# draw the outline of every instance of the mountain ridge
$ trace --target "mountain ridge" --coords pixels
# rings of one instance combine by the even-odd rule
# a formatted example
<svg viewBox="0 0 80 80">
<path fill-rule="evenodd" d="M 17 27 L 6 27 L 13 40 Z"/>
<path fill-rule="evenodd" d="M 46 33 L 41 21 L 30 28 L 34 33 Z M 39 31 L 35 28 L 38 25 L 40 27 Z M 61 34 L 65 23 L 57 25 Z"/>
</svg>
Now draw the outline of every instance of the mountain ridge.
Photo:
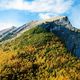
<svg viewBox="0 0 80 80">
<path fill-rule="evenodd" d="M 67 24 L 68 24 L 70 25 L 65 27 L 72 31 L 79 32 L 79 30 L 71 25 L 69 19 L 68 21 L 68 17 L 66 16 L 56 16 L 58 17 L 53 17 L 49 19 L 36 21 L 32 21 L 29 23 L 23 25 L 17 28 L 15 26 L 15 29 L 12 27 L 13 30 L 11 31 L 9 30 L 7 34 L 5 36 L 2 34 L 1 33 L 0 41 L 4 41 L 2 40 L 5 39 L 6 36 L 9 36 L 11 38 L 17 36 L 17 34 L 22 33 L 20 32 L 24 32 L 29 29 L 33 27 L 34 26 L 41 25 L 39 24 L 44 24 L 48 22 L 55 22 L 59 20 L 61 21 L 61 20 L 65 21 L 66 20 L 65 24 L 65 26 L 67 21 Z M 3 31 L 6 29 L 2 30 Z M 62 24 L 61 22 L 60 24 Z M 7 39 L 6 38 L 6 40 L 7 40 Z"/>
<path fill-rule="evenodd" d="M 80 52 L 79 54 L 80 50 L 80 40 L 79 36 L 80 38 L 80 33 L 78 32 L 79 30 L 71 25 L 71 24 L 67 16 L 59 16 L 57 17 L 44 20 L 37 21 L 33 21 L 27 24 L 25 24 L 22 26 L 20 26 L 20 27 L 13 30 L 11 34 L 11 31 L 7 36 L 3 37 L 2 41 L 8 39 L 6 38 L 10 39 L 8 38 L 15 39 L 17 37 L 18 37 L 27 30 L 28 30 L 36 26 L 40 26 L 50 31 L 51 32 L 55 33 L 59 38 L 60 36 L 60 38 L 65 44 L 68 50 L 78 57 L 80 57 Z"/>
</svg>

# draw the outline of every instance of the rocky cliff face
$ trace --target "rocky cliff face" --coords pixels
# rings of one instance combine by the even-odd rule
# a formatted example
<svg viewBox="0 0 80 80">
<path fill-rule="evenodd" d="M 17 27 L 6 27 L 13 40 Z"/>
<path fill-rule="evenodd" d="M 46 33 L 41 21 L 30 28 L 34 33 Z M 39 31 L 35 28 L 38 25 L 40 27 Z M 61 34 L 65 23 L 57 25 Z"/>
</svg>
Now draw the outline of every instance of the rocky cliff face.
<svg viewBox="0 0 80 80">
<path fill-rule="evenodd" d="M 69 21 L 67 17 L 63 16 L 64 17 L 60 17 L 54 20 L 54 18 L 52 21 L 52 19 L 48 21 L 44 21 L 46 22 L 39 25 L 40 26 L 41 26 L 54 33 L 59 37 L 60 37 L 60 38 L 64 43 L 65 41 L 65 44 L 67 48 L 70 52 L 74 53 L 74 55 L 77 55 L 75 56 L 80 57 L 80 32 L 79 34 L 78 29 L 74 28 Z"/>
</svg>

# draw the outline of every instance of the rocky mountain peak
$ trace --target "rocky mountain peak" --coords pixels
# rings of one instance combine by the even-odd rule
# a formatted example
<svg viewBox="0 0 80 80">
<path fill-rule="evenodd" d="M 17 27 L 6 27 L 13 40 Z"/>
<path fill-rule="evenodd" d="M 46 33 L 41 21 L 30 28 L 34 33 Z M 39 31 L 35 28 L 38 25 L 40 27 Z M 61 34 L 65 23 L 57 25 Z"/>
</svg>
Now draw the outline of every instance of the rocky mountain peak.
<svg viewBox="0 0 80 80">
<path fill-rule="evenodd" d="M 39 25 L 44 24 L 49 24 L 53 23 L 58 26 L 63 26 L 71 31 L 78 32 L 78 29 L 72 26 L 72 25 L 69 20 L 67 16 L 58 16 L 56 17 L 52 17 L 52 18 L 40 21 L 38 21 L 35 23 Z"/>
</svg>

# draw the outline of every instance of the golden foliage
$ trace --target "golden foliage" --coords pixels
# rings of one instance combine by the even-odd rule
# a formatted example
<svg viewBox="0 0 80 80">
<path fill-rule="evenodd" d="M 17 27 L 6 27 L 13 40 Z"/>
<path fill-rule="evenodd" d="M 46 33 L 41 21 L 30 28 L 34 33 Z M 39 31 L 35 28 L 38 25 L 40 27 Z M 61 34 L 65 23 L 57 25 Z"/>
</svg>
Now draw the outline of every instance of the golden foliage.
<svg viewBox="0 0 80 80">
<path fill-rule="evenodd" d="M 7 43 L 7 44 L 2 45 L 3 47 L 4 48 L 0 47 L 0 80 L 80 80 L 80 60 L 77 58 L 71 55 L 71 53 L 68 53 L 64 45 L 60 40 L 60 39 L 53 34 L 49 32 L 44 32 L 42 28 L 40 31 L 40 29 L 38 30 L 40 32 L 37 32 L 37 30 L 34 29 L 33 30 L 26 32 L 20 37 L 12 41 Z M 40 41 L 38 38 L 36 39 L 36 36 L 38 37 L 40 37 Z M 37 46 L 38 42 L 40 44 L 42 44 Z M 33 43 L 36 43 L 36 44 L 33 45 Z M 33 41 L 34 38 L 34 42 Z M 27 41 L 28 39 L 28 43 Z"/>
</svg>

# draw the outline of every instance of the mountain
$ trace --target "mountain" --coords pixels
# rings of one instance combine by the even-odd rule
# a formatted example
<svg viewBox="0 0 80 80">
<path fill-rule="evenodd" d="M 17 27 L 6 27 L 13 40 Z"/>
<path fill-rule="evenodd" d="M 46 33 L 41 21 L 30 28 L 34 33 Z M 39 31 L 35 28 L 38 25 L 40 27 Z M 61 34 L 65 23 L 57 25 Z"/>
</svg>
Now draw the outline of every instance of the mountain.
<svg viewBox="0 0 80 80">
<path fill-rule="evenodd" d="M 37 26 L 33 28 L 27 31 L 26 31 L 20 36 L 15 39 L 1 45 L 0 50 L 0 79 L 2 80 L 6 79 L 4 80 L 47 80 L 45 79 L 50 80 L 80 80 L 80 60 L 72 55 L 70 52 L 68 52 L 65 46 L 61 40 L 54 34 L 48 30 L 39 26 Z"/>
<path fill-rule="evenodd" d="M 1 38 L 1 41 L 12 38 L 18 36 L 19 36 L 24 32 L 27 30 L 28 30 L 36 26 L 40 26 L 45 28 L 49 30 L 51 32 L 52 32 L 58 36 L 65 44 L 68 50 L 69 51 L 78 57 L 80 57 L 80 33 L 78 29 L 72 26 L 69 20 L 66 16 L 57 16 L 59 17 L 55 17 L 50 19 L 39 21 L 33 21 L 28 24 L 24 24 L 24 25 L 18 28 L 13 28 L 13 30 L 9 32 L 8 32 L 6 36 L 3 35 Z"/>
<path fill-rule="evenodd" d="M 80 80 L 80 62 L 79 55 L 73 54 L 73 50 L 71 45 L 76 42 L 77 44 L 77 41 L 73 42 L 72 40 L 77 40 L 77 37 L 79 40 L 79 34 L 78 29 L 77 29 L 73 27 L 72 26 L 67 17 L 63 16 L 59 17 L 57 17 L 46 20 L 40 21 L 34 21 L 23 27 L 22 25 L 21 27 L 16 29 L 18 31 L 14 31 L 16 32 L 18 36 L 13 37 L 13 40 L 12 38 L 7 41 L 3 41 L 0 45 L 0 80 Z M 75 46 L 78 46 L 76 43 Z M 73 37 L 74 35 L 75 39 Z M 73 49 L 76 50 L 76 48 Z M 70 50 L 69 48 L 70 46 Z"/>
</svg>

